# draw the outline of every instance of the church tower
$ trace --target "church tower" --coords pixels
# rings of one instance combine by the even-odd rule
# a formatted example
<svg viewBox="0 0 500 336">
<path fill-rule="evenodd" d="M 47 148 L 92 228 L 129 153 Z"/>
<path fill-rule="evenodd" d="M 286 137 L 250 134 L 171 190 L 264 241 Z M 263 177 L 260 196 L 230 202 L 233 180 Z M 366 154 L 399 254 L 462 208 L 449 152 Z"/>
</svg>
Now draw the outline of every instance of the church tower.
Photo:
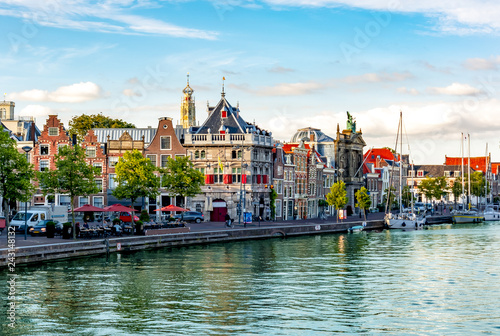
<svg viewBox="0 0 500 336">
<path fill-rule="evenodd" d="M 14 111 L 15 103 L 11 101 L 6 101 L 5 99 L 5 95 L 7 94 L 4 94 L 4 99 L 2 103 L 0 100 L 0 120 L 4 121 L 9 120 L 14 120 Z"/>
<path fill-rule="evenodd" d="M 187 78 L 187 86 L 183 89 L 184 96 L 181 105 L 181 124 L 183 128 L 188 128 L 196 125 L 195 101 L 193 95 L 194 90 L 189 86 L 189 72 Z"/>
</svg>

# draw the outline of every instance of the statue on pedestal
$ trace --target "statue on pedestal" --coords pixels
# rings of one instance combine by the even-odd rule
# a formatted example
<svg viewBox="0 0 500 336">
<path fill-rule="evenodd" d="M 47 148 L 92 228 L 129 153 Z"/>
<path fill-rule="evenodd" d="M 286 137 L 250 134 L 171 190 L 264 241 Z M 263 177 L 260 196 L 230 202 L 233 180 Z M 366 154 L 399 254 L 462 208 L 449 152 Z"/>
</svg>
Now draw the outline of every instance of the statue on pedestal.
<svg viewBox="0 0 500 336">
<path fill-rule="evenodd" d="M 355 120 L 349 112 L 347 110 L 347 130 L 351 130 L 354 134 L 356 131 L 356 122 Z"/>
</svg>

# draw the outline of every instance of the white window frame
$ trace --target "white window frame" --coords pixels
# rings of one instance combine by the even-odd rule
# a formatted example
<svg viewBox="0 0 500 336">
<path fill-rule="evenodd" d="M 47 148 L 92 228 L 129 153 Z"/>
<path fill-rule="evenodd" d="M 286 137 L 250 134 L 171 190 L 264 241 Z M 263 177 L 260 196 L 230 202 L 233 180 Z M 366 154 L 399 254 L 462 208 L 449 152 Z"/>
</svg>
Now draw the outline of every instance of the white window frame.
<svg viewBox="0 0 500 336">
<path fill-rule="evenodd" d="M 96 152 L 96 147 L 94 146 L 88 146 L 89 147 L 86 147 L 85 151 L 86 153 L 86 157 L 93 158 L 95 158 L 97 153 Z M 92 150 L 94 155 L 89 155 L 89 152 L 90 150 L 90 154 L 92 154 Z"/>
<path fill-rule="evenodd" d="M 275 212 L 275 217 L 282 217 L 282 200 L 280 199 L 276 199 L 275 202 L 275 208 L 276 214 Z"/>
<path fill-rule="evenodd" d="M 114 168 L 118 162 L 119 161 L 119 157 L 114 156 L 110 156 L 109 158 L 108 156 L 108 165 L 110 168 Z"/>
<path fill-rule="evenodd" d="M 168 158 L 171 158 L 171 155 L 169 154 L 161 154 L 160 159 L 160 167 L 164 168 L 166 166 L 163 166 L 163 158 L 166 157 L 167 159 L 165 162 L 169 162 L 168 161 Z"/>
<path fill-rule="evenodd" d="M 171 136 L 161 136 L 160 139 L 160 149 L 163 150 L 171 150 L 172 146 Z M 163 139 L 169 138 L 168 139 L 168 146 L 169 144 L 168 148 L 163 148 Z"/>
<path fill-rule="evenodd" d="M 146 154 L 146 158 L 150 159 L 151 162 L 151 164 L 152 162 L 154 166 L 157 166 L 158 162 L 157 164 L 157 154 Z M 153 160 L 151 160 L 152 157 L 154 157 L 154 163 Z"/>
<path fill-rule="evenodd" d="M 94 179 L 94 181 L 97 187 L 99 188 L 99 183 L 98 185 L 97 181 L 100 181 L 100 188 L 98 192 L 101 193 L 103 192 L 104 185 L 103 184 L 103 179 L 101 178 L 96 178 L 98 179 Z"/>
<path fill-rule="evenodd" d="M 50 145 L 46 144 L 40 144 L 39 151 L 39 155 L 50 155 Z M 47 150 L 47 154 L 42 154 L 42 147 L 45 148 L 46 146 Z"/>
<path fill-rule="evenodd" d="M 79 207 L 80 207 L 86 204 L 89 204 L 89 197 L 87 196 L 79 196 L 78 201 Z"/>
<path fill-rule="evenodd" d="M 94 196 L 92 202 L 93 202 L 93 206 L 100 207 L 102 207 L 104 204 L 104 197 L 102 196 Z M 100 205 L 98 204 L 96 204 L 96 199 L 100 199 L 101 200 Z"/>
<path fill-rule="evenodd" d="M 40 160 L 39 169 L 39 171 L 43 171 L 51 169 L 50 168 L 50 161 L 47 159 L 43 159 L 45 160 Z M 44 163 L 43 168 L 44 168 L 46 169 L 42 169 L 42 162 Z"/>
<path fill-rule="evenodd" d="M 109 180 L 108 187 L 110 189 L 115 189 L 116 187 L 116 181 L 115 183 L 116 174 L 108 174 L 108 182 Z"/>
<path fill-rule="evenodd" d="M 49 127 L 48 130 L 48 135 L 51 136 L 58 136 L 59 134 L 59 128 L 57 127 Z M 55 129 L 55 134 L 51 134 L 51 131 L 54 131 Z"/>
<path fill-rule="evenodd" d="M 101 162 L 94 162 L 93 165 L 94 168 L 99 167 L 100 169 L 100 174 L 103 174 L 103 163 Z"/>
</svg>

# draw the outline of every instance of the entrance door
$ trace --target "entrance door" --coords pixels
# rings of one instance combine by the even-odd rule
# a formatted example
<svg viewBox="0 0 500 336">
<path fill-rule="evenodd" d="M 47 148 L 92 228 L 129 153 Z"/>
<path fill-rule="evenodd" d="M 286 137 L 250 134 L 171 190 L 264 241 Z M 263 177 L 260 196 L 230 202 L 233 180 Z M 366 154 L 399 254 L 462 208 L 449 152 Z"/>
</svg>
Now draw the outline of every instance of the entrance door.
<svg viewBox="0 0 500 336">
<path fill-rule="evenodd" d="M 225 217 L 227 213 L 227 208 L 226 203 L 223 199 L 218 199 L 213 201 L 212 205 L 213 207 L 213 211 L 212 211 L 210 216 L 210 220 L 214 222 L 223 222 L 225 221 Z"/>
</svg>

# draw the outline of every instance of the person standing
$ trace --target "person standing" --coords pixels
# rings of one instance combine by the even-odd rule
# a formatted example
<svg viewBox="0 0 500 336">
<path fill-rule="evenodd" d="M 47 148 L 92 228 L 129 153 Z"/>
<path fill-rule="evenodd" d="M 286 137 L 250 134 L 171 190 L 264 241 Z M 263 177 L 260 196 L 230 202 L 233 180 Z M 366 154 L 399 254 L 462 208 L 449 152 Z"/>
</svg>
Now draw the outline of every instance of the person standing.
<svg viewBox="0 0 500 336">
<path fill-rule="evenodd" d="M 225 218 L 225 223 L 226 227 L 231 227 L 231 219 L 228 213 L 226 213 Z"/>
</svg>

